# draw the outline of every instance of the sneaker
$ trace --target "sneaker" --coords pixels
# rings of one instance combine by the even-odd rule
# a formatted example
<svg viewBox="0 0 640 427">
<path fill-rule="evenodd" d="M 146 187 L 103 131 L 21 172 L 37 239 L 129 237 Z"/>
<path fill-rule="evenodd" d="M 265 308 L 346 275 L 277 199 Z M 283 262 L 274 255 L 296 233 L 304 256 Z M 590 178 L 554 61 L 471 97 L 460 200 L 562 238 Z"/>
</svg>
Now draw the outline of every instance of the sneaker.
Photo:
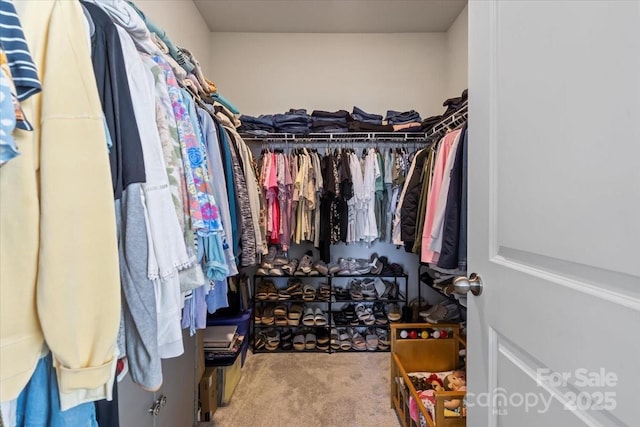
<svg viewBox="0 0 640 427">
<path fill-rule="evenodd" d="M 298 259 L 294 258 L 295 259 L 290 260 L 287 264 L 281 267 L 284 272 L 288 275 L 293 276 L 296 271 L 299 263 Z"/>
<path fill-rule="evenodd" d="M 314 264 L 314 268 L 319 272 L 319 274 L 324 276 L 328 275 L 329 271 L 327 264 L 321 260 L 319 260 Z"/>
<path fill-rule="evenodd" d="M 355 262 L 355 266 L 354 270 L 359 274 L 369 274 L 371 271 L 372 267 L 368 259 L 356 259 Z M 351 269 L 351 264 L 350 267 Z"/>
<path fill-rule="evenodd" d="M 269 270 L 263 267 L 259 267 L 256 271 L 256 275 L 263 276 L 265 276 L 269 274 Z"/>
<path fill-rule="evenodd" d="M 269 275 L 276 276 L 283 276 L 284 274 L 283 270 L 279 267 L 276 266 L 276 267 L 270 269 L 269 271 Z"/>
<path fill-rule="evenodd" d="M 332 275 L 334 275 L 340 272 L 340 263 L 342 260 L 342 258 L 340 258 L 335 264 L 331 264 L 328 268 L 328 273 Z"/>
<path fill-rule="evenodd" d="M 299 271 L 300 272 L 304 275 L 308 274 L 312 271 L 313 261 L 312 255 L 310 251 L 308 251 L 301 259 L 297 270 L 296 273 L 297 276 Z"/>
<path fill-rule="evenodd" d="M 354 274 L 355 270 L 355 259 L 351 258 L 343 258 L 339 260 L 339 269 L 337 274 L 340 275 L 350 275 Z M 352 265 L 354 268 L 354 270 L 351 269 Z"/>
<path fill-rule="evenodd" d="M 273 264 L 276 266 L 282 266 L 287 265 L 289 261 L 288 257 L 286 253 L 281 251 L 277 251 L 276 255 L 274 258 Z"/>
<path fill-rule="evenodd" d="M 382 272 L 383 266 L 383 264 L 376 253 L 372 254 L 371 259 L 370 266 L 371 264 L 371 269 L 370 273 L 373 274 L 378 275 Z"/>
<path fill-rule="evenodd" d="M 262 262 L 261 267 L 265 269 L 269 269 L 274 268 L 274 262 L 277 252 L 277 250 L 275 246 L 270 246 L 266 255 L 264 255 Z"/>
</svg>

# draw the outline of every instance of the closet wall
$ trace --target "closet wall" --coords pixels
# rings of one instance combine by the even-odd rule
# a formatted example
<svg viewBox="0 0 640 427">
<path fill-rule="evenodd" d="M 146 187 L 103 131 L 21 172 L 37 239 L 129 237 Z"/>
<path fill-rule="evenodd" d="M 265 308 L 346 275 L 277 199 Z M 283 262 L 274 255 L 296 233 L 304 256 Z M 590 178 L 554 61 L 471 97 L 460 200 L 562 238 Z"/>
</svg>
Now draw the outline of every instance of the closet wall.
<svg viewBox="0 0 640 427">
<path fill-rule="evenodd" d="M 356 104 L 367 111 L 383 114 L 389 109 L 405 111 L 412 108 L 424 115 L 437 114 L 445 92 L 443 84 L 446 74 L 446 33 L 359 34 L 241 33 L 223 33 L 213 32 L 211 36 L 212 68 L 217 85 L 224 89 L 224 94 L 235 102 L 243 113 L 254 115 L 272 112 L 282 112 L 292 108 L 320 109 L 325 110 L 350 109 Z"/>
<path fill-rule="evenodd" d="M 211 50 L 208 46 L 210 32 L 207 25 L 192 0 L 133 0 L 136 4 L 154 23 L 164 29 L 176 45 L 190 50 L 197 58 L 206 75 L 210 77 Z M 215 82 L 215 75 L 211 77 Z"/>
<path fill-rule="evenodd" d="M 468 88 L 468 5 L 464 8 L 446 33 L 447 77 L 446 87 L 447 89 L 447 97 L 457 96 L 466 88 Z"/>
<path fill-rule="evenodd" d="M 214 32 L 210 33 L 211 67 L 215 80 L 226 96 L 233 100 L 243 113 L 251 115 L 286 111 L 290 108 L 334 110 L 342 108 L 350 109 L 354 103 L 367 111 L 383 114 L 389 109 L 401 110 L 416 109 L 424 117 L 443 113 L 442 100 L 456 96 L 467 86 L 467 6 L 446 32 L 418 33 L 339 34 L 317 33 L 270 33 Z"/>
</svg>

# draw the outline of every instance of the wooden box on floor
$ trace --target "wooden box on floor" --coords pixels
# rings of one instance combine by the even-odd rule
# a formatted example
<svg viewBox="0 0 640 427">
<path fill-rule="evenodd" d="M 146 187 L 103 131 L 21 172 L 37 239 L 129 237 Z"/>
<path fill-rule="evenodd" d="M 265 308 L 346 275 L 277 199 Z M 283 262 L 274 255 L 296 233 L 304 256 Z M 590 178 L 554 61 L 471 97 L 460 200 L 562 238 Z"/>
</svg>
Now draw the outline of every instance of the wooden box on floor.
<svg viewBox="0 0 640 427">
<path fill-rule="evenodd" d="M 201 406 L 200 420 L 205 421 L 211 421 L 218 406 L 218 372 L 217 368 L 206 368 L 199 384 L 199 399 Z"/>
<path fill-rule="evenodd" d="M 460 347 L 466 344 L 459 334 L 460 329 L 458 324 L 442 324 L 408 323 L 406 324 L 391 324 L 391 337 L 390 390 L 391 406 L 396 412 L 403 427 L 421 426 L 420 420 L 413 420 L 410 414 L 410 401 L 414 400 L 420 416 L 424 417 L 427 427 L 462 427 L 466 425 L 466 411 L 461 410 L 458 416 L 445 415 L 445 402 L 460 399 L 461 403 L 465 396 L 466 391 L 435 391 L 435 397 L 434 414 L 433 419 L 409 377 L 409 373 L 424 372 L 437 373 L 459 369 L 461 364 L 459 353 Z M 416 332 L 417 338 L 401 338 L 400 334 L 403 330 Z M 447 330 L 447 338 L 433 338 L 433 332 Z M 428 338 L 422 338 L 423 331 Z"/>
<path fill-rule="evenodd" d="M 238 356 L 233 364 L 229 366 L 221 366 L 217 367 L 218 373 L 218 406 L 224 406 L 228 405 L 235 390 L 240 380 L 242 372 L 242 357 Z"/>
</svg>

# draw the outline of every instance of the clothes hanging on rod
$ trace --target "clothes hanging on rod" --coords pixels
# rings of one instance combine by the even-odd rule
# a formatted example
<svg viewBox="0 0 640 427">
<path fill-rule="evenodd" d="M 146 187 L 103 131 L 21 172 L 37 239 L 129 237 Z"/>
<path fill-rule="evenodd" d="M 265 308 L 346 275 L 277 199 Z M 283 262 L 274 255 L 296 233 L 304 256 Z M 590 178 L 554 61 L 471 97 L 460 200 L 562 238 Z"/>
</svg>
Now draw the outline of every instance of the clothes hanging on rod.
<svg viewBox="0 0 640 427">
<path fill-rule="evenodd" d="M 375 141 L 345 142 L 350 148 L 344 148 L 340 142 L 307 139 L 297 145 L 300 149 L 288 150 L 293 145 L 285 141 L 263 142 L 260 160 L 260 184 L 267 203 L 266 228 L 269 243 L 280 245 L 283 251 L 287 251 L 291 243 L 311 242 L 320 249 L 321 257 L 329 263 L 329 246 L 341 242 L 349 244 L 358 243 L 370 244 L 377 240 L 384 241 L 390 239 L 393 192 L 398 192 L 406 174 L 411 154 L 410 145 L 419 145 L 419 142 L 392 142 L 387 144 Z"/>
<path fill-rule="evenodd" d="M 2 1 L 3 19 L 20 15 L 26 45 L 35 46 L 33 70 L 41 70 L 42 92 L 31 99 L 21 91 L 21 114 L 44 126 L 35 133 L 19 126 L 8 131 L 21 154 L 2 166 L 0 181 L 3 197 L 0 243 L 3 303 L 1 327 L 3 368 L 0 386 L 3 400 L 18 397 L 31 377 L 39 359 L 49 351 L 57 374 L 61 409 L 66 410 L 111 397 L 118 358 L 126 357 L 133 382 L 153 391 L 162 385 L 161 359 L 182 354 L 182 328 L 197 329 L 206 327 L 206 314 L 227 305 L 227 282 L 242 266 L 254 264 L 266 246 L 259 222 L 263 211 L 255 162 L 248 147 L 235 129 L 240 123 L 224 104 L 214 84 L 203 76 L 196 59 L 188 50 L 174 46 L 164 32 L 143 19 L 132 5 L 120 0 L 17 2 L 17 12 L 4 10 L 11 2 Z M 33 80 L 28 89 L 33 96 L 41 86 Z M 22 227 L 11 223 L 20 217 Z"/>
</svg>

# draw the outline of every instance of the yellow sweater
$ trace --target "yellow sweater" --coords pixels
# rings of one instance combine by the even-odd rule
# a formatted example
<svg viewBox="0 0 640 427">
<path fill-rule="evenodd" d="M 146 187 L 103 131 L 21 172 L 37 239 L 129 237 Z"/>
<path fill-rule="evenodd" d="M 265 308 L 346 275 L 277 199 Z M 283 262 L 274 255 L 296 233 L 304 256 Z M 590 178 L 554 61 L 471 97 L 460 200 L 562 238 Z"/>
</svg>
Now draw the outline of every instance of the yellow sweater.
<svg viewBox="0 0 640 427">
<path fill-rule="evenodd" d="M 43 91 L 23 103 L 24 111 L 37 129 L 33 132 L 15 131 L 14 137 L 22 154 L 0 169 L 0 402 L 16 398 L 30 378 L 38 359 L 48 346 L 53 355 L 61 393 L 82 395 L 76 401 L 86 400 L 87 390 L 104 389 L 112 372 L 120 314 L 120 289 L 114 207 L 106 142 L 101 106 L 92 67 L 80 2 L 63 0 L 15 2 L 34 61 L 38 69 Z"/>
</svg>

